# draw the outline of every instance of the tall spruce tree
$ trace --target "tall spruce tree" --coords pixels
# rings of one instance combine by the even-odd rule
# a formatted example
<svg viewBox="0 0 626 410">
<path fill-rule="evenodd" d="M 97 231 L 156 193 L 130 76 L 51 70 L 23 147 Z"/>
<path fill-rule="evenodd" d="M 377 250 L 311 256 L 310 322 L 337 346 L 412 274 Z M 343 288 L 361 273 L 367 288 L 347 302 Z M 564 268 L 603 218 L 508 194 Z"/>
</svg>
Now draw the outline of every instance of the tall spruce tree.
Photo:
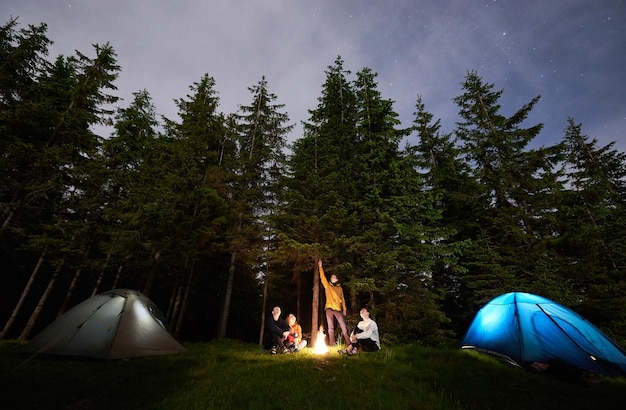
<svg viewBox="0 0 626 410">
<path fill-rule="evenodd" d="M 355 186 L 356 196 L 350 198 L 351 215 L 358 215 L 358 222 L 351 231 L 346 224 L 345 231 L 351 233 L 351 245 L 346 256 L 356 269 L 350 272 L 351 280 L 349 284 L 354 291 L 353 306 L 355 310 L 360 303 L 366 303 L 378 308 L 379 320 L 388 330 L 403 338 L 428 337 L 436 334 L 441 324 L 447 320 L 438 308 L 432 286 L 432 263 L 439 251 L 445 252 L 438 245 L 445 236 L 444 232 L 438 224 L 442 212 L 434 204 L 435 197 L 423 187 L 423 182 L 418 172 L 417 159 L 410 148 L 403 150 L 399 146 L 411 129 L 398 129 L 399 123 L 391 101 L 383 98 L 377 88 L 376 74 L 366 67 L 358 73 L 354 85 L 357 97 L 357 121 L 356 128 L 358 140 L 353 167 L 358 170 L 358 182 Z"/>
<path fill-rule="evenodd" d="M 428 285 L 434 241 L 442 236 L 433 222 L 440 216 L 433 206 L 433 198 L 423 191 L 414 156 L 407 151 L 400 150 L 399 145 L 408 131 L 397 128 L 399 122 L 391 101 L 383 98 L 377 88 L 376 75 L 368 67 L 357 73 L 356 80 L 349 82 L 340 57 L 328 70 L 317 109 L 311 111 L 310 121 L 305 124 L 305 136 L 294 144 L 288 194 L 283 230 L 284 235 L 312 254 L 309 260 L 314 261 L 315 252 L 328 260 L 328 273 L 336 273 L 344 282 L 344 289 L 348 290 L 349 311 L 355 321 L 359 305 L 368 304 L 373 307 L 382 326 L 389 331 L 406 337 L 431 335 L 445 319 L 437 307 Z M 317 317 L 313 314 L 314 331 Z"/>
<path fill-rule="evenodd" d="M 167 150 L 161 164 L 165 169 L 163 189 L 168 196 L 164 199 L 172 208 L 163 210 L 167 225 L 161 225 L 161 238 L 165 227 L 168 237 L 169 245 L 175 265 L 172 271 L 176 272 L 181 301 L 179 312 L 185 312 L 189 306 L 189 301 L 198 298 L 206 298 L 207 294 L 197 294 L 195 284 L 201 282 L 208 284 L 201 291 L 210 293 L 210 304 L 201 311 L 219 312 L 219 296 L 223 291 L 222 287 L 228 267 L 227 256 L 226 228 L 229 215 L 229 204 L 227 200 L 230 194 L 228 171 L 224 165 L 224 158 L 234 157 L 234 143 L 226 126 L 226 117 L 218 111 L 219 99 L 213 78 L 206 74 L 190 87 L 192 93 L 176 101 L 179 111 L 180 122 L 166 121 L 166 131 L 169 141 Z M 211 313 L 205 320 L 217 326 L 217 314 Z"/>
<path fill-rule="evenodd" d="M 167 149 L 166 141 L 157 132 L 159 124 L 150 94 L 145 90 L 133 93 L 133 99 L 127 107 L 118 109 L 115 117 L 113 134 L 103 142 L 102 157 L 104 178 L 103 193 L 105 202 L 104 217 L 106 224 L 107 235 L 100 245 L 103 252 L 108 256 L 108 267 L 112 274 L 121 269 L 129 280 L 126 286 L 140 287 L 140 281 L 135 281 L 129 278 L 139 275 L 148 268 L 147 242 L 142 223 L 145 213 L 141 210 L 152 202 L 161 191 L 157 189 L 163 178 L 160 158 Z"/>
<path fill-rule="evenodd" d="M 40 207 L 38 203 L 45 194 L 46 173 L 42 172 L 39 158 L 47 140 L 48 133 L 43 131 L 52 124 L 42 124 L 44 118 L 34 115 L 42 112 L 36 108 L 45 103 L 41 100 L 45 95 L 40 89 L 40 79 L 47 77 L 50 64 L 46 59 L 50 42 L 46 34 L 47 26 L 43 24 L 18 30 L 18 23 L 16 19 L 12 19 L 0 28 L 0 153 L 0 171 L 2 175 L 0 182 L 0 207 L 2 218 L 0 232 L 3 241 L 14 239 L 21 240 L 28 231 L 28 226 Z M 13 246 L 6 242 L 2 249 L 8 249 L 7 257 L 13 252 Z M 7 263 L 12 258 L 6 258 Z"/>
<path fill-rule="evenodd" d="M 50 220 L 50 204 L 58 197 L 53 194 L 47 167 L 51 165 L 43 160 L 46 144 L 50 123 L 44 124 L 44 118 L 34 115 L 46 96 L 40 89 L 40 80 L 48 75 L 50 64 L 46 59 L 50 42 L 46 34 L 47 28 L 45 24 L 19 29 L 17 19 L 11 19 L 0 28 L 0 153 L 0 214 L 2 218 L 0 225 L 0 256 L 5 274 L 3 286 L 4 308 L 0 313 L 9 315 L 0 334 L 0 338 L 6 337 L 35 281 L 41 273 L 46 257 L 46 250 L 39 249 L 25 250 L 29 242 L 29 236 L 41 231 L 42 222 Z"/>
<path fill-rule="evenodd" d="M 458 262 L 458 257 L 469 245 L 471 240 L 458 232 L 467 232 L 465 226 L 473 224 L 473 216 L 476 211 L 470 206 L 475 203 L 469 200 L 476 191 L 477 181 L 470 176 L 469 165 L 461 159 L 461 152 L 451 133 L 442 133 L 440 119 L 434 120 L 434 115 L 427 111 L 421 96 L 418 94 L 412 130 L 414 131 L 418 140 L 410 149 L 415 155 L 417 167 L 423 181 L 423 188 L 435 199 L 435 207 L 441 211 L 442 217 L 437 222 L 442 234 L 437 243 L 439 251 L 433 255 L 433 265 L 432 269 L 433 291 L 437 293 L 441 299 L 442 309 L 451 320 L 452 330 L 458 334 L 466 328 L 465 317 L 468 310 L 464 303 L 467 291 L 460 279 L 460 273 L 465 270 Z"/>
<path fill-rule="evenodd" d="M 242 282 L 253 283 L 258 271 L 267 271 L 262 267 L 265 263 L 261 256 L 267 247 L 265 243 L 269 230 L 263 220 L 276 204 L 279 186 L 279 178 L 283 173 L 286 161 L 285 157 L 286 137 L 293 126 L 287 124 L 289 120 L 288 114 L 283 111 L 285 104 L 276 104 L 277 96 L 269 91 L 266 78 L 262 78 L 256 85 L 248 88 L 252 95 L 251 105 L 240 105 L 240 113 L 234 115 L 233 136 L 237 144 L 237 152 L 231 166 L 232 193 L 229 197 L 231 206 L 231 221 L 228 236 L 230 259 L 217 336 L 219 339 L 226 337 L 236 274 L 239 270 L 239 294 L 243 291 Z"/>
<path fill-rule="evenodd" d="M 35 235 L 35 246 L 44 246 L 53 261 L 54 272 L 20 336 L 23 340 L 28 337 L 59 275 L 65 276 L 72 273 L 59 313 L 63 313 L 70 302 L 91 249 L 95 244 L 99 219 L 99 203 L 93 199 L 99 196 L 99 187 L 93 186 L 96 157 L 100 144 L 99 137 L 90 129 L 94 125 L 107 122 L 110 112 L 109 105 L 118 100 L 108 92 L 117 89 L 113 83 L 119 71 L 114 50 L 109 44 L 103 46 L 94 44 L 95 57 L 91 58 L 77 50 L 76 56 L 65 59 L 59 57 L 50 69 L 50 74 L 41 80 L 41 88 L 49 98 L 44 101 L 42 114 L 47 114 L 53 125 L 47 136 L 46 156 L 48 161 L 57 165 L 58 171 L 53 173 L 52 167 L 48 175 L 58 182 L 57 190 L 58 200 L 54 204 L 55 209 L 52 223 L 45 225 L 43 231 Z"/>
<path fill-rule="evenodd" d="M 472 240 L 472 246 L 463 261 L 468 273 L 463 274 L 464 285 L 473 290 L 476 304 L 481 304 L 501 293 L 513 290 L 536 291 L 551 296 L 560 292 L 563 287 L 546 252 L 546 239 L 554 233 L 548 221 L 554 206 L 553 195 L 558 185 L 557 174 L 553 172 L 553 167 L 560 152 L 559 146 L 531 149 L 529 145 L 542 129 L 542 125 L 538 124 L 527 128 L 522 125 L 540 98 L 535 98 L 508 117 L 501 114 L 500 98 L 503 91 L 493 91 L 494 85 L 486 83 L 474 72 L 468 72 L 463 85 L 464 93 L 453 100 L 460 108 L 459 114 L 461 119 L 457 124 L 456 135 L 462 150 L 462 157 L 472 171 L 471 175 L 476 181 L 474 196 L 468 198 L 468 206 L 474 215 L 468 215 L 470 223 L 465 224 L 459 234 Z"/>
<path fill-rule="evenodd" d="M 100 142 L 91 127 L 106 120 L 109 105 L 118 99 L 108 93 L 116 88 L 113 83 L 119 71 L 114 50 L 108 45 L 94 45 L 95 57 L 91 58 L 77 51 L 77 56 L 66 58 L 60 55 L 53 64 L 39 64 L 39 54 L 46 50 L 34 46 L 46 44 L 43 26 L 40 30 L 22 31 L 22 36 L 5 43 L 4 53 L 10 54 L 11 41 L 18 43 L 19 56 L 35 59 L 21 75 L 27 74 L 33 77 L 30 82 L 23 77 L 14 79 L 30 88 L 20 90 L 25 99 L 14 95 L 3 102 L 10 105 L 17 100 L 21 102 L 11 108 L 17 116 L 5 124 L 6 141 L 10 141 L 5 159 L 9 162 L 17 159 L 7 181 L 13 188 L 4 192 L 10 193 L 3 226 L 15 232 L 22 232 L 21 242 L 16 249 L 33 251 L 35 255 L 46 255 L 32 272 L 12 315 L 16 314 L 34 279 L 33 274 L 50 266 L 55 272 L 52 279 L 63 272 L 62 267 L 83 241 L 90 241 L 89 224 L 85 222 L 85 216 L 80 214 L 81 200 L 89 189 L 92 163 Z M 55 281 L 49 279 L 44 293 L 21 335 L 27 337 Z M 9 55 L 9 72 L 17 60 L 16 55 Z M 27 48 L 31 53 L 19 49 L 22 41 L 29 43 Z M 26 178 L 19 188 L 14 178 Z M 4 335 L 12 323 L 11 318 L 5 327 Z M 27 111 L 29 119 L 21 118 Z M 20 169 L 25 172 L 18 175 Z"/>
<path fill-rule="evenodd" d="M 340 227 L 346 217 L 344 199 L 352 190 L 350 185 L 356 183 L 352 158 L 356 141 L 356 96 L 351 83 L 346 76 L 351 73 L 344 69 L 342 57 L 337 57 L 333 65 L 325 71 L 326 76 L 316 108 L 309 111 L 309 120 L 303 124 L 304 136 L 294 142 L 289 162 L 288 175 L 285 181 L 285 191 L 280 199 L 286 202 L 275 219 L 280 245 L 274 256 L 276 263 L 289 266 L 288 271 L 312 275 L 313 292 L 311 310 L 312 337 L 314 341 L 320 324 L 319 273 L 316 268 L 316 258 L 331 256 L 328 245 L 342 240 Z"/>
<path fill-rule="evenodd" d="M 597 140 L 582 134 L 582 125 L 569 118 L 564 138 L 566 152 L 564 167 L 567 173 L 558 211 L 559 234 L 554 243 L 562 259 L 560 273 L 563 281 L 569 284 L 575 291 L 576 298 L 569 303 L 590 320 L 613 335 L 624 335 L 626 328 L 626 280 L 622 272 L 626 264 L 626 154 L 614 149 L 614 142 L 600 147 Z"/>
</svg>

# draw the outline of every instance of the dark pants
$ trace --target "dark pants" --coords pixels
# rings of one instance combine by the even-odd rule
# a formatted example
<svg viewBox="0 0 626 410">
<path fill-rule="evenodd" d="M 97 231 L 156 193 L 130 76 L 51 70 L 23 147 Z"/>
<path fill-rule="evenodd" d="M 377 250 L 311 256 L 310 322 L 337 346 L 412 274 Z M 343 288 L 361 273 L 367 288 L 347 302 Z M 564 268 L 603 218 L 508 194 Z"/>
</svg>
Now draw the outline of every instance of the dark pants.
<svg viewBox="0 0 626 410">
<path fill-rule="evenodd" d="M 282 349 L 286 347 L 283 340 L 282 333 L 281 335 L 277 335 L 270 333 L 264 336 L 263 346 L 265 350 L 269 350 L 273 347 L 278 347 Z"/>
<path fill-rule="evenodd" d="M 368 339 L 359 339 L 358 338 L 356 342 L 351 342 L 351 344 L 354 348 L 358 348 L 360 350 L 364 352 L 371 352 L 380 350 L 377 344 L 372 339 L 366 338 Z"/>
<path fill-rule="evenodd" d="M 348 344 L 350 340 L 348 335 L 344 316 L 342 312 L 333 310 L 329 308 L 325 308 L 328 329 L 329 341 L 331 346 L 335 346 L 335 340 L 334 319 L 336 318 L 339 324 L 342 331 L 345 343 Z"/>
<path fill-rule="evenodd" d="M 369 352 L 376 351 L 380 350 L 380 349 L 376 342 L 369 338 L 365 339 L 357 339 L 356 342 L 351 342 L 352 347 L 360 350 L 364 352 Z M 364 332 L 356 325 L 353 331 L 355 335 Z"/>
</svg>

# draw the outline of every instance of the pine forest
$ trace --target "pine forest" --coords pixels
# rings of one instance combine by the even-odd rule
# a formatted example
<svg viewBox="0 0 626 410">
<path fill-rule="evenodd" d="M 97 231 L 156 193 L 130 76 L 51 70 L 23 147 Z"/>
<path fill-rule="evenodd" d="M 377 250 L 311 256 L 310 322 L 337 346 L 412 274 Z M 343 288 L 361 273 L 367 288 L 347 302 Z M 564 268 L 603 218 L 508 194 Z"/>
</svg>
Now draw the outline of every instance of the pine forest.
<svg viewBox="0 0 626 410">
<path fill-rule="evenodd" d="M 99 44 L 70 56 L 50 56 L 46 25 L 22 27 L 13 18 L 0 27 L 0 262 L 2 266 L 0 324 L 2 339 L 28 340 L 58 316 L 90 296 L 112 289 L 131 288 L 146 294 L 161 309 L 171 333 L 180 340 L 193 342 L 229 338 L 258 344 L 265 316 L 276 305 L 297 318 L 311 338 L 323 323 L 324 298 L 316 262 L 321 259 L 327 274 L 339 277 L 346 296 L 349 326 L 356 324 L 361 306 L 368 306 L 379 325 L 383 343 L 450 343 L 461 338 L 477 311 L 492 298 L 511 291 L 535 293 L 564 304 L 592 322 L 622 346 L 626 346 L 626 154 L 615 149 L 613 143 L 601 147 L 574 118 L 569 118 L 557 145 L 536 147 L 543 124 L 533 122 L 533 111 L 540 95 L 519 107 L 501 107 L 502 91 L 472 70 L 459 80 L 459 93 L 452 101 L 459 110 L 454 129 L 446 130 L 416 89 L 413 124 L 402 126 L 393 104 L 378 90 L 377 73 L 368 67 L 353 72 L 340 56 L 329 62 L 315 107 L 310 107 L 300 135 L 292 136 L 293 126 L 286 107 L 261 72 L 257 84 L 248 85 L 249 97 L 234 113 L 220 112 L 219 84 L 207 73 L 174 97 L 179 117 L 169 119 L 157 113 L 148 90 L 139 90 L 122 106 L 114 84 L 121 71 L 111 44 Z M 98 125 L 111 130 L 109 135 L 97 135 Z"/>
</svg>

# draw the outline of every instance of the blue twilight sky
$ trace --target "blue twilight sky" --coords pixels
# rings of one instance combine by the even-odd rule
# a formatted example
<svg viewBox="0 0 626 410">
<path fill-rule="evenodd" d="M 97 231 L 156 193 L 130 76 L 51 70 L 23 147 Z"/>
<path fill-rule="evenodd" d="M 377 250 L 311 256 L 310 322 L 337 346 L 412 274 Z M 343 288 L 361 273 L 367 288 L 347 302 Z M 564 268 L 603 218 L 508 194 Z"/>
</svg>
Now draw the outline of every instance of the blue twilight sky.
<svg viewBox="0 0 626 410">
<path fill-rule="evenodd" d="M 583 133 L 599 140 L 602 146 L 615 140 L 620 151 L 626 150 L 626 0 L 161 0 L 3 0 L 0 4 L 3 25 L 11 16 L 19 18 L 20 25 L 47 23 L 49 37 L 54 43 L 49 57 L 73 54 L 75 49 L 93 57 L 91 44 L 109 42 L 116 51 L 122 71 L 116 83 L 123 108 L 131 101 L 133 92 L 148 89 L 158 113 L 177 120 L 177 109 L 173 100 L 187 96 L 190 85 L 207 73 L 215 79 L 222 112 L 229 113 L 252 100 L 248 89 L 266 75 L 271 92 L 276 94 L 295 125 L 291 140 L 301 137 L 300 122 L 308 119 L 308 110 L 316 107 L 327 67 L 340 55 L 353 74 L 367 66 L 377 73 L 382 97 L 396 101 L 394 107 L 406 127 L 411 124 L 417 95 L 422 95 L 427 110 L 442 121 L 443 131 L 451 132 L 458 117 L 458 110 L 451 100 L 462 93 L 461 85 L 468 70 L 474 70 L 497 89 L 503 89 L 502 114 L 509 115 L 538 95 L 543 96 L 525 125 L 544 124 L 544 129 L 534 145 L 549 145 L 561 140 L 568 116 L 583 124 Z"/>
</svg>

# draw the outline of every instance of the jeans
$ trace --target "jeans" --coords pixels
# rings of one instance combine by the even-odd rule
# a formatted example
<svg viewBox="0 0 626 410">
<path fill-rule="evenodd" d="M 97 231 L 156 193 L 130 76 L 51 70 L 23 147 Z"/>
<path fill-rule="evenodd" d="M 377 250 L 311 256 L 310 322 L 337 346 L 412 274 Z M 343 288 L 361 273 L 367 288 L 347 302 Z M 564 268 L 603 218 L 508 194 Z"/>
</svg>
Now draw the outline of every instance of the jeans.
<svg viewBox="0 0 626 410">
<path fill-rule="evenodd" d="M 336 318 L 341 328 L 343 335 L 345 344 L 349 344 L 350 340 L 348 335 L 344 316 L 342 312 L 333 310 L 329 308 L 325 308 L 329 339 L 331 347 L 335 345 L 335 340 L 334 319 Z"/>
</svg>

